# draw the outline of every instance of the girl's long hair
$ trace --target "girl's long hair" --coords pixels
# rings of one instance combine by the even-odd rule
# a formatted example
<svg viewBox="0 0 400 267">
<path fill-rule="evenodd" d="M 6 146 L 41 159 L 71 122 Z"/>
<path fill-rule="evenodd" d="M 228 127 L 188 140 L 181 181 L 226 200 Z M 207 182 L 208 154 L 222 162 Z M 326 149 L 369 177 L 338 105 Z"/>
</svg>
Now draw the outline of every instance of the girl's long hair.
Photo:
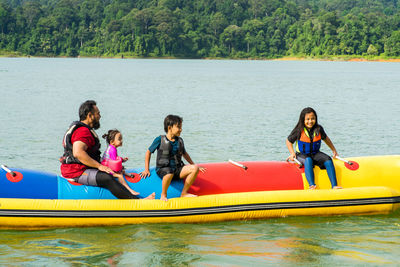
<svg viewBox="0 0 400 267">
<path fill-rule="evenodd" d="M 121 132 L 120 131 L 116 129 L 112 129 L 107 132 L 107 133 L 102 135 L 102 139 L 103 138 L 106 140 L 107 144 L 111 144 L 109 143 L 114 140 L 117 134 Z"/>
<path fill-rule="evenodd" d="M 316 134 L 319 134 L 319 131 L 320 127 L 318 123 L 318 119 L 316 111 L 312 108 L 311 107 L 307 107 L 303 109 L 300 114 L 299 119 L 296 125 L 292 131 L 292 133 L 295 133 L 297 137 L 297 139 L 300 139 L 301 133 L 305 127 L 305 125 L 304 123 L 306 114 L 310 113 L 314 113 L 314 114 L 316 118 L 316 122 L 313 128 Z"/>
</svg>

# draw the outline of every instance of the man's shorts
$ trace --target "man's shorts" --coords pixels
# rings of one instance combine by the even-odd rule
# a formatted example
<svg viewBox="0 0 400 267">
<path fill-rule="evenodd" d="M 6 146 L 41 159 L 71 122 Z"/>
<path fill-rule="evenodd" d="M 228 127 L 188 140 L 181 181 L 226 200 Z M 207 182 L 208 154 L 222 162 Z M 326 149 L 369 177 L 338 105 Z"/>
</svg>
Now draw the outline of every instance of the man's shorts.
<svg viewBox="0 0 400 267">
<path fill-rule="evenodd" d="M 313 161 L 313 165 L 315 166 L 316 165 L 320 167 L 320 169 L 325 169 L 325 167 L 324 163 L 327 161 L 331 160 L 331 157 L 324 153 L 319 151 L 315 154 L 307 155 L 299 153 L 296 153 L 296 157 L 304 166 L 305 160 L 307 157 L 311 157 Z"/>
<path fill-rule="evenodd" d="M 166 175 L 169 174 L 173 173 L 174 174 L 172 179 L 175 180 L 175 179 L 178 180 L 180 179 L 180 174 L 184 166 L 181 166 L 181 167 L 174 169 L 176 168 L 165 167 L 161 168 L 156 172 L 159 177 L 162 178 Z"/>
<path fill-rule="evenodd" d="M 97 186 L 96 177 L 97 174 L 99 170 L 97 169 L 86 169 L 82 174 L 81 176 L 74 178 L 75 182 L 79 183 L 84 185 Z"/>
</svg>

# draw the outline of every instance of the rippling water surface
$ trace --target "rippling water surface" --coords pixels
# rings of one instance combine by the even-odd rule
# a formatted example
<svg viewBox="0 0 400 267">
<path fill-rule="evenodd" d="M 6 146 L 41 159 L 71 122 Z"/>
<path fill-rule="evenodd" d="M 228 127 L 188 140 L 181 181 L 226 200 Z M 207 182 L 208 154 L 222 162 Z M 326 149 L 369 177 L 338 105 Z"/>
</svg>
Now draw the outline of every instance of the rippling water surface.
<svg viewBox="0 0 400 267">
<path fill-rule="evenodd" d="M 216 162 L 229 160 L 284 160 L 288 154 L 284 141 L 296 123 L 301 109 L 306 106 L 312 106 L 317 110 L 320 121 L 342 156 L 359 156 L 399 154 L 400 110 L 400 63 L 284 61 L 221 61 L 183 60 L 149 60 L 0 58 L 0 90 L 2 102 L 0 109 L 0 164 L 59 173 L 58 157 L 62 154 L 61 139 L 70 122 L 78 118 L 77 111 L 80 104 L 87 99 L 96 99 L 102 114 L 100 135 L 111 128 L 120 128 L 124 137 L 124 144 L 119 153 L 130 158 L 127 168 L 143 166 L 145 151 L 155 137 L 163 132 L 163 118 L 169 113 L 180 114 L 184 119 L 182 136 L 189 152 L 195 162 Z M 6 266 L 122 266 L 126 265 L 161 266 L 220 266 L 271 265 L 338 266 L 397 264 L 400 260 L 400 213 L 393 215 L 283 218 L 248 222 L 230 222 L 207 224 L 172 224 L 36 231 L 0 231 L 0 266 Z M 323 146 L 325 153 L 330 151 Z"/>
</svg>

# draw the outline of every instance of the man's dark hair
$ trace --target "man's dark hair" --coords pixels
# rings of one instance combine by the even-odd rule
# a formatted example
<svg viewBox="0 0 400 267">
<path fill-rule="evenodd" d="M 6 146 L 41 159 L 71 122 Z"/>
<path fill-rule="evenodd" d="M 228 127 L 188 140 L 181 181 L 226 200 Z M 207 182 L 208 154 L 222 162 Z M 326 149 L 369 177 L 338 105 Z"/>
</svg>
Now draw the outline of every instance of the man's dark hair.
<svg viewBox="0 0 400 267">
<path fill-rule="evenodd" d="M 178 126 L 182 124 L 183 118 L 176 115 L 171 115 L 170 113 L 164 120 L 164 129 L 166 133 L 168 132 L 168 128 L 169 126 L 178 125 Z"/>
<path fill-rule="evenodd" d="M 89 113 L 94 111 L 94 107 L 96 104 L 97 103 L 93 100 L 88 100 L 81 104 L 81 105 L 79 109 L 79 115 L 80 121 L 82 121 L 86 119 Z"/>
</svg>

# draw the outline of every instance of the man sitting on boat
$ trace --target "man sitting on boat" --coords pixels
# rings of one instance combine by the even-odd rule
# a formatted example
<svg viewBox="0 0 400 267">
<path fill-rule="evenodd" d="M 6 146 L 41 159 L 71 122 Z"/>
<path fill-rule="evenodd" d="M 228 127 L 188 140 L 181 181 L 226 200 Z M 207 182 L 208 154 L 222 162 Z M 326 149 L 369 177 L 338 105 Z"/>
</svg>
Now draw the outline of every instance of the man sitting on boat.
<svg viewBox="0 0 400 267">
<path fill-rule="evenodd" d="M 63 142 L 64 150 L 64 154 L 60 159 L 62 177 L 72 179 L 76 182 L 84 185 L 97 186 L 108 189 L 114 196 L 120 199 L 135 199 L 139 198 L 128 191 L 118 180 L 114 179 L 115 173 L 108 167 L 100 164 L 100 142 L 98 136 L 94 130 L 99 129 L 101 115 L 96 103 L 94 100 L 89 100 L 80 105 L 79 112 L 80 121 L 73 122 L 64 136 Z M 150 199 L 154 199 L 155 193 L 146 197 Z"/>
</svg>

